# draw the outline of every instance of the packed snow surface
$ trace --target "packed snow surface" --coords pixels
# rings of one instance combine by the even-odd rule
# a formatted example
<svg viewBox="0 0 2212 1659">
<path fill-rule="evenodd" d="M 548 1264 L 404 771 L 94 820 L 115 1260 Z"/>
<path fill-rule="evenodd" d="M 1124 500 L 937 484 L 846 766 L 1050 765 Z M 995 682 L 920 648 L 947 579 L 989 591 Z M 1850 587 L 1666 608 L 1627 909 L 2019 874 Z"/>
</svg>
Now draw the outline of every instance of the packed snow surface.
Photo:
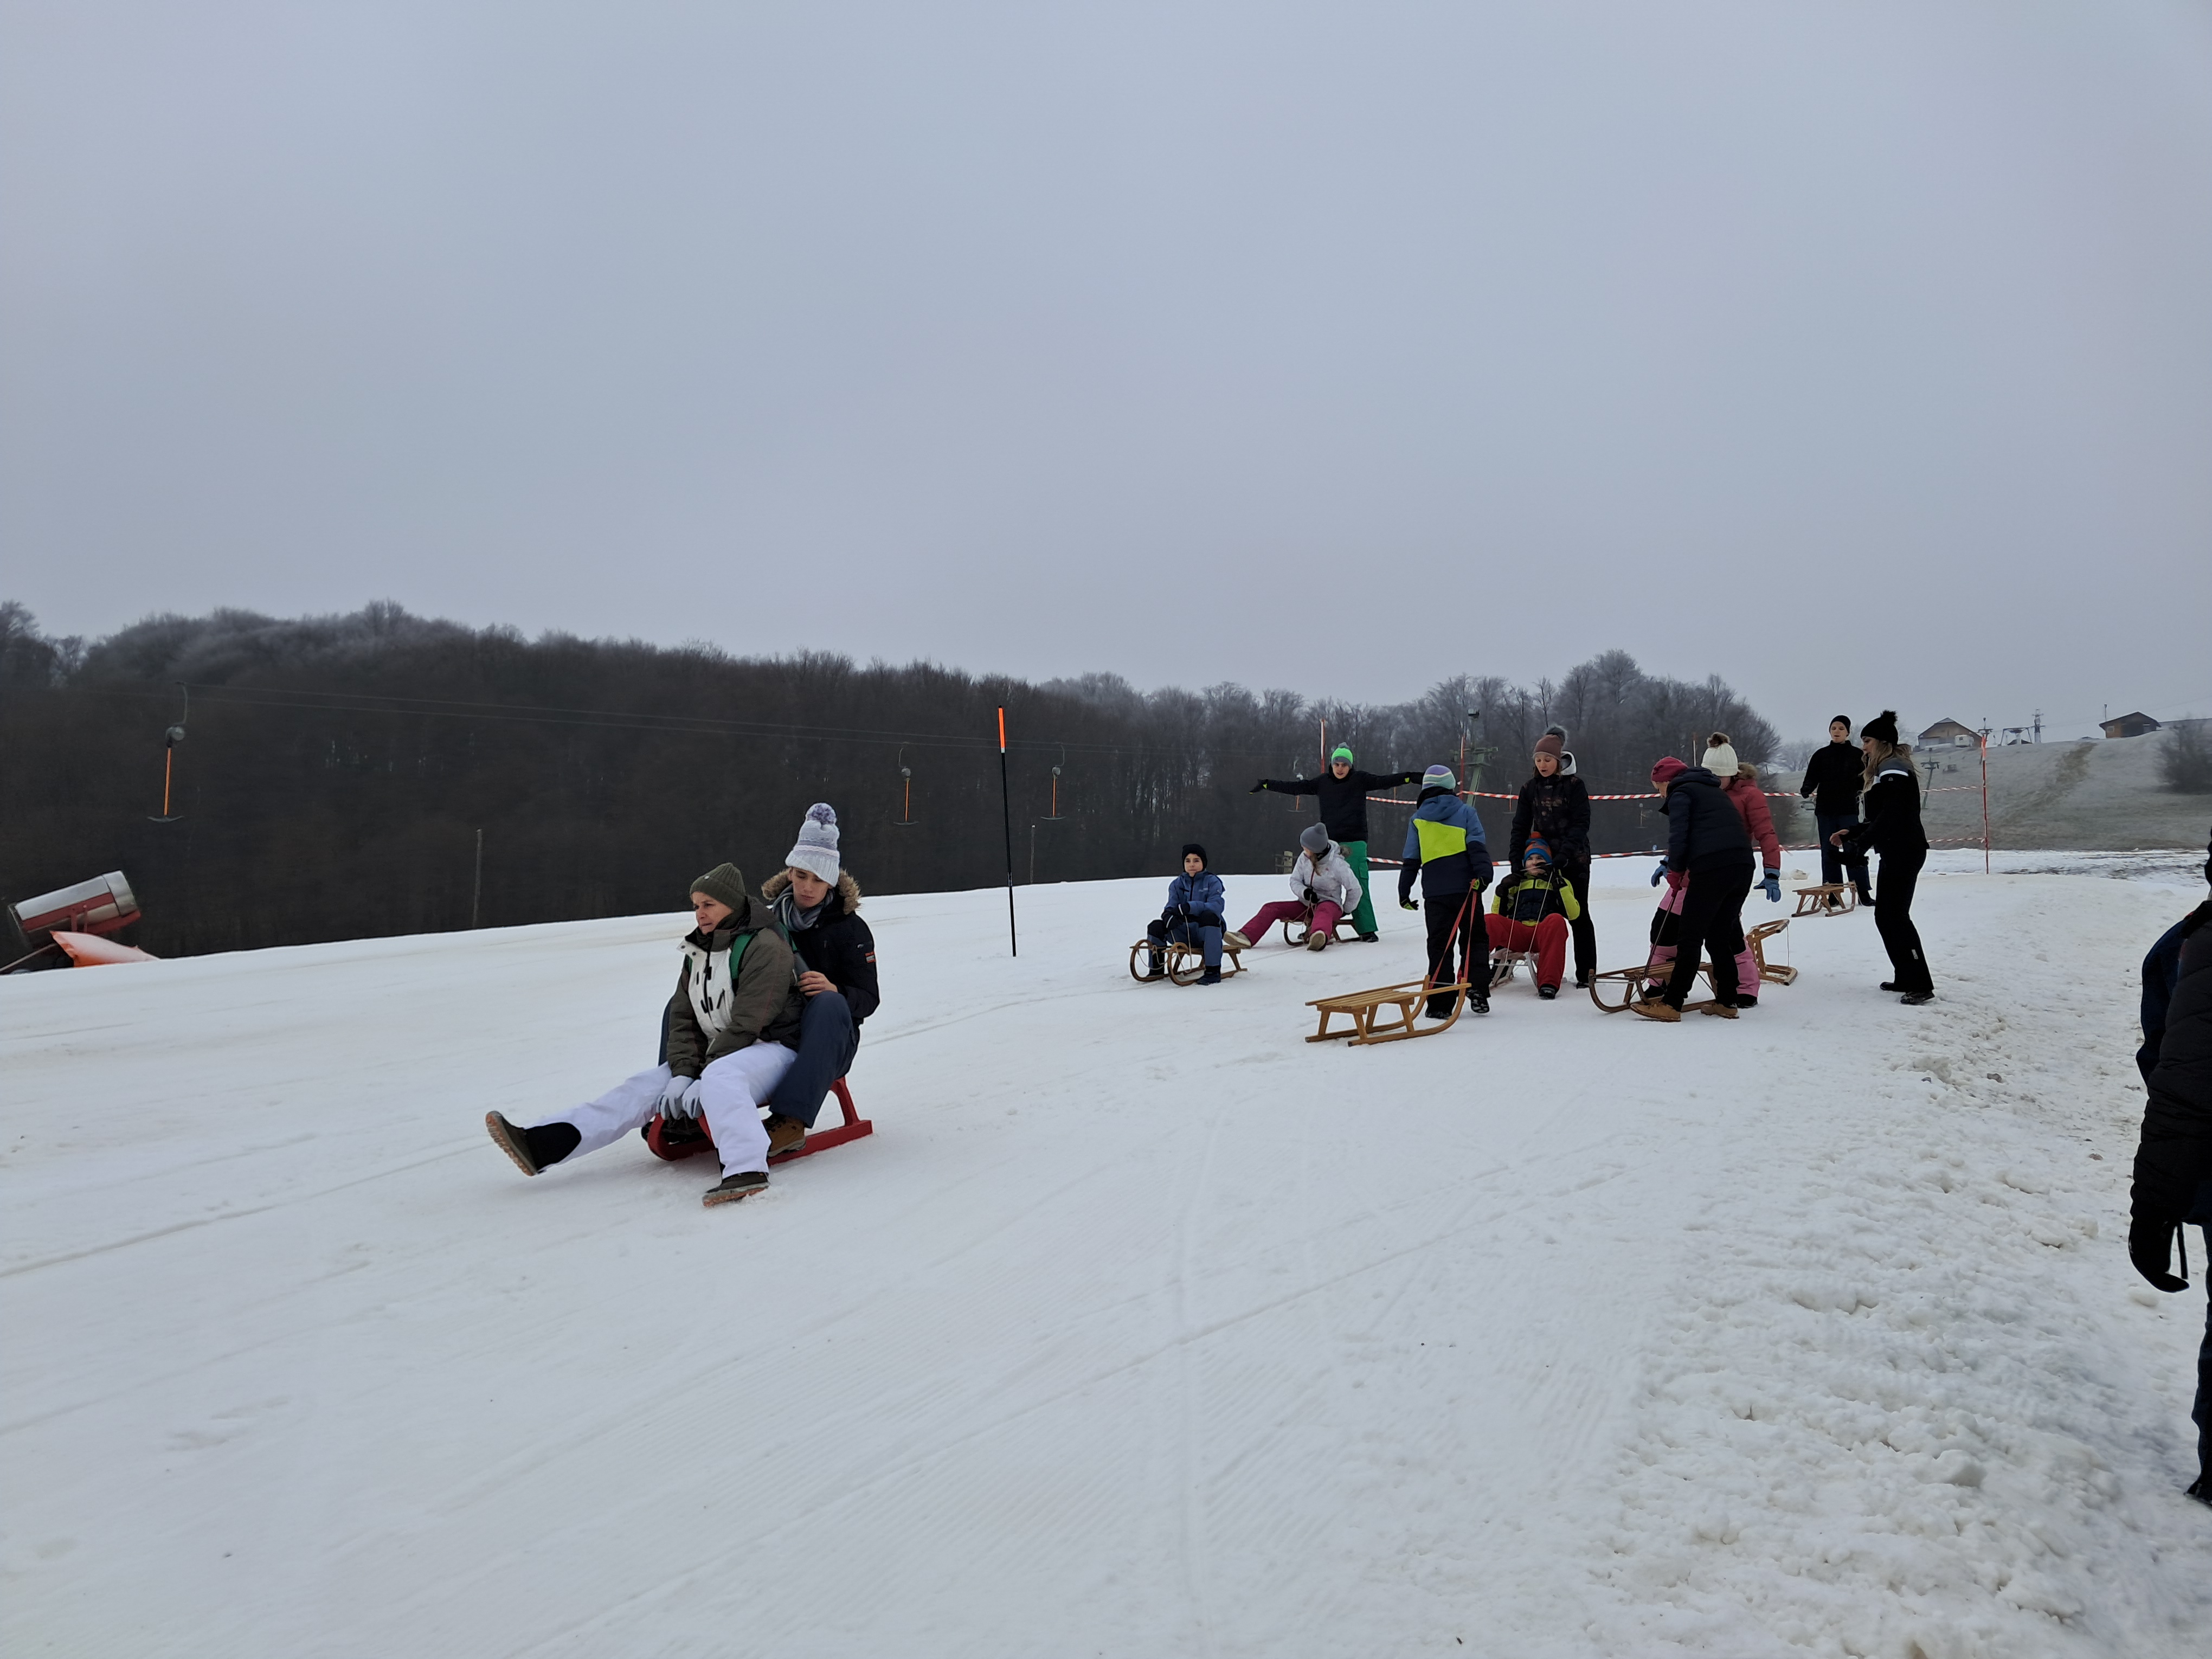
<svg viewBox="0 0 2212 1659">
<path fill-rule="evenodd" d="M 540 1119 L 648 1062 L 685 919 L 666 916 L 294 949 L 0 981 L 4 1644 L 10 1655 L 1399 1655 L 2200 1656 L 2212 1649 L 2212 1514 L 2183 1498 L 2202 1291 L 2158 1297 L 2124 1259 L 2126 1175 L 2142 1098 L 2131 1064 L 2136 960 L 2197 895 L 2184 875 L 1978 874 L 1925 881 L 1918 908 L 1942 1000 L 1915 1011 L 1876 991 L 1884 964 L 1870 915 L 1797 921 L 1778 951 L 1803 972 L 1744 1018 L 1662 1027 L 1516 986 L 1441 1037 L 1362 1050 L 1310 1044 L 1307 998 L 1419 974 L 1419 918 L 1388 908 L 1382 943 L 1291 953 L 1273 940 L 1219 988 L 1132 983 L 1126 955 L 1164 880 L 1023 889 L 1020 957 L 1009 958 L 1003 892 L 871 899 L 885 991 L 851 1080 L 876 1136 L 779 1170 L 765 1197 L 706 1211 L 708 1167 L 658 1164 L 636 1140 L 525 1181 L 484 1137 L 485 1111 Z M 1607 866 L 1595 906 L 1607 964 L 1639 959 L 1651 901 L 1642 860 Z M 1280 878 L 1231 878 L 1240 920 Z"/>
</svg>

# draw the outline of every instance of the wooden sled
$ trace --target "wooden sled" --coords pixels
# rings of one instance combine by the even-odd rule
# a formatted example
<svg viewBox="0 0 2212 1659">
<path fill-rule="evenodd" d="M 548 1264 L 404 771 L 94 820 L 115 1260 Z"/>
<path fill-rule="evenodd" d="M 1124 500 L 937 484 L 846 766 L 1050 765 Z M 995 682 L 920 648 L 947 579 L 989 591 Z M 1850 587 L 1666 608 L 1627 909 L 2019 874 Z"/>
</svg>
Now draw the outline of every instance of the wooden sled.
<svg viewBox="0 0 2212 1659">
<path fill-rule="evenodd" d="M 1283 923 L 1285 941 L 1291 948 L 1307 948 L 1313 931 L 1311 923 L 1315 907 L 1308 907 L 1303 918 Z M 1352 916 L 1340 914 L 1330 934 L 1330 943 L 1338 944 L 1357 941 L 1358 934 Z"/>
<path fill-rule="evenodd" d="M 780 1164 L 872 1134 L 872 1121 L 859 1117 L 845 1080 L 841 1078 L 830 1088 L 842 1109 L 842 1123 L 828 1128 L 810 1130 L 802 1144 L 769 1158 L 770 1165 Z M 714 1144 L 702 1118 L 672 1121 L 657 1115 L 641 1131 L 648 1148 L 660 1159 L 676 1161 L 714 1150 Z"/>
<path fill-rule="evenodd" d="M 1857 894 L 1855 885 L 1845 883 L 1820 884 L 1793 890 L 1798 901 L 1791 919 L 1814 915 L 1848 914 L 1857 907 Z M 1839 896 L 1843 901 L 1838 908 L 1830 908 L 1829 900 Z"/>
<path fill-rule="evenodd" d="M 1433 986 L 1425 980 L 1310 1000 L 1307 1005 L 1320 1010 L 1318 1031 L 1306 1039 L 1310 1043 L 1347 1038 L 1351 1047 L 1437 1035 L 1452 1026 L 1463 1011 L 1470 987 L 1467 981 Z M 1425 1026 L 1417 1023 L 1418 1010 L 1431 997 L 1449 994 L 1454 999 L 1449 1016 Z M 1341 1014 L 1352 1021 L 1350 1028 L 1331 1030 L 1331 1018 Z M 1396 1018 L 1377 1024 L 1377 1015 L 1386 1008 L 1396 1010 Z"/>
<path fill-rule="evenodd" d="M 1166 981 L 1182 987 L 1196 984 L 1205 972 L 1202 947 L 1175 941 L 1155 948 L 1149 937 L 1139 939 L 1130 949 L 1129 969 L 1132 978 L 1141 983 L 1155 982 L 1149 979 L 1149 954 L 1157 948 L 1162 952 Z M 1224 941 L 1222 975 L 1224 980 L 1243 971 L 1241 952 Z"/>
<path fill-rule="evenodd" d="M 1790 918 L 1778 918 L 1759 925 L 1747 932 L 1747 943 L 1753 955 L 1761 981 L 1790 986 L 1798 976 L 1798 970 L 1792 966 L 1768 963 L 1764 946 L 1767 940 L 1781 934 L 1789 927 Z"/>
</svg>

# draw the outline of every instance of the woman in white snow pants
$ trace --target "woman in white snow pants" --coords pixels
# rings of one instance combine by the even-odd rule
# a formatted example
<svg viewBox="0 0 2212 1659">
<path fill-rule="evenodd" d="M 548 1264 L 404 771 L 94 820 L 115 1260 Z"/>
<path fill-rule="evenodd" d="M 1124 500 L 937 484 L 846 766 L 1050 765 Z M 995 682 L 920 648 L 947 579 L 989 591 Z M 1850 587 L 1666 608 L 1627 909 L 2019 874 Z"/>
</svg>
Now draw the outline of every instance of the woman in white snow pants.
<svg viewBox="0 0 2212 1659">
<path fill-rule="evenodd" d="M 794 1050 L 779 1042 L 760 1042 L 707 1064 L 700 1079 L 701 1113 L 713 1138 L 724 1176 L 766 1170 L 769 1141 L 758 1110 L 797 1057 Z M 672 1077 L 665 1063 L 636 1074 L 560 1119 L 574 1126 L 581 1137 L 573 1157 L 596 1151 L 641 1127 L 660 1113 L 662 1098 Z"/>
</svg>

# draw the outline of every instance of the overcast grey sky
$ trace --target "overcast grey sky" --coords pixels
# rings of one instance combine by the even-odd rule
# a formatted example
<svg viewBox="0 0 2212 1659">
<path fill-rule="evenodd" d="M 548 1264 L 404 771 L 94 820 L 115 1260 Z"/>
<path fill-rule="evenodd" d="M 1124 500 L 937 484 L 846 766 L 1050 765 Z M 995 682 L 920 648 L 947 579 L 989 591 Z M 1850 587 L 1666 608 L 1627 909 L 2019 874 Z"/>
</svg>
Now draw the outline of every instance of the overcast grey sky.
<svg viewBox="0 0 2212 1659">
<path fill-rule="evenodd" d="M 0 3 L 0 586 L 57 632 L 104 633 L 156 609 L 327 611 L 381 598 L 452 618 L 772 651 L 808 646 L 1033 675 L 1113 669 L 1143 684 L 1224 680 L 1391 701 L 1460 670 L 1531 678 L 1618 645 L 1659 672 L 1725 674 L 1793 736 L 1841 708 L 2013 723 L 2039 706 L 2075 736 L 2102 706 L 2212 713 L 2212 11 L 2204 3 Z"/>
</svg>

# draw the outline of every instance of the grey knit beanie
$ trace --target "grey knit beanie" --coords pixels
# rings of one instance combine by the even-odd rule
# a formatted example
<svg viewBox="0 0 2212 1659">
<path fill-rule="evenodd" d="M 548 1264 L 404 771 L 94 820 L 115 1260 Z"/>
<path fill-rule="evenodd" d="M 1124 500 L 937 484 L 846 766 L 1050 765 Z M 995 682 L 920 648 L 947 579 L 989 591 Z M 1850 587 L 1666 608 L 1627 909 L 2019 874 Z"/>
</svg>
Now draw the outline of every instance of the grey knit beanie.
<svg viewBox="0 0 2212 1659">
<path fill-rule="evenodd" d="M 749 896 L 743 875 L 736 865 L 725 862 L 693 881 L 690 889 L 691 893 L 703 894 L 729 908 L 735 914 L 744 915 L 749 904 Z"/>
<path fill-rule="evenodd" d="M 1331 843 L 1325 824 L 1315 823 L 1302 830 L 1299 838 L 1300 844 L 1308 854 L 1317 860 L 1325 854 Z"/>
<path fill-rule="evenodd" d="M 816 803 L 808 809 L 799 832 L 797 842 L 786 858 L 787 866 L 807 871 L 823 882 L 835 885 L 840 875 L 839 832 L 836 813 L 827 803 Z"/>
</svg>

